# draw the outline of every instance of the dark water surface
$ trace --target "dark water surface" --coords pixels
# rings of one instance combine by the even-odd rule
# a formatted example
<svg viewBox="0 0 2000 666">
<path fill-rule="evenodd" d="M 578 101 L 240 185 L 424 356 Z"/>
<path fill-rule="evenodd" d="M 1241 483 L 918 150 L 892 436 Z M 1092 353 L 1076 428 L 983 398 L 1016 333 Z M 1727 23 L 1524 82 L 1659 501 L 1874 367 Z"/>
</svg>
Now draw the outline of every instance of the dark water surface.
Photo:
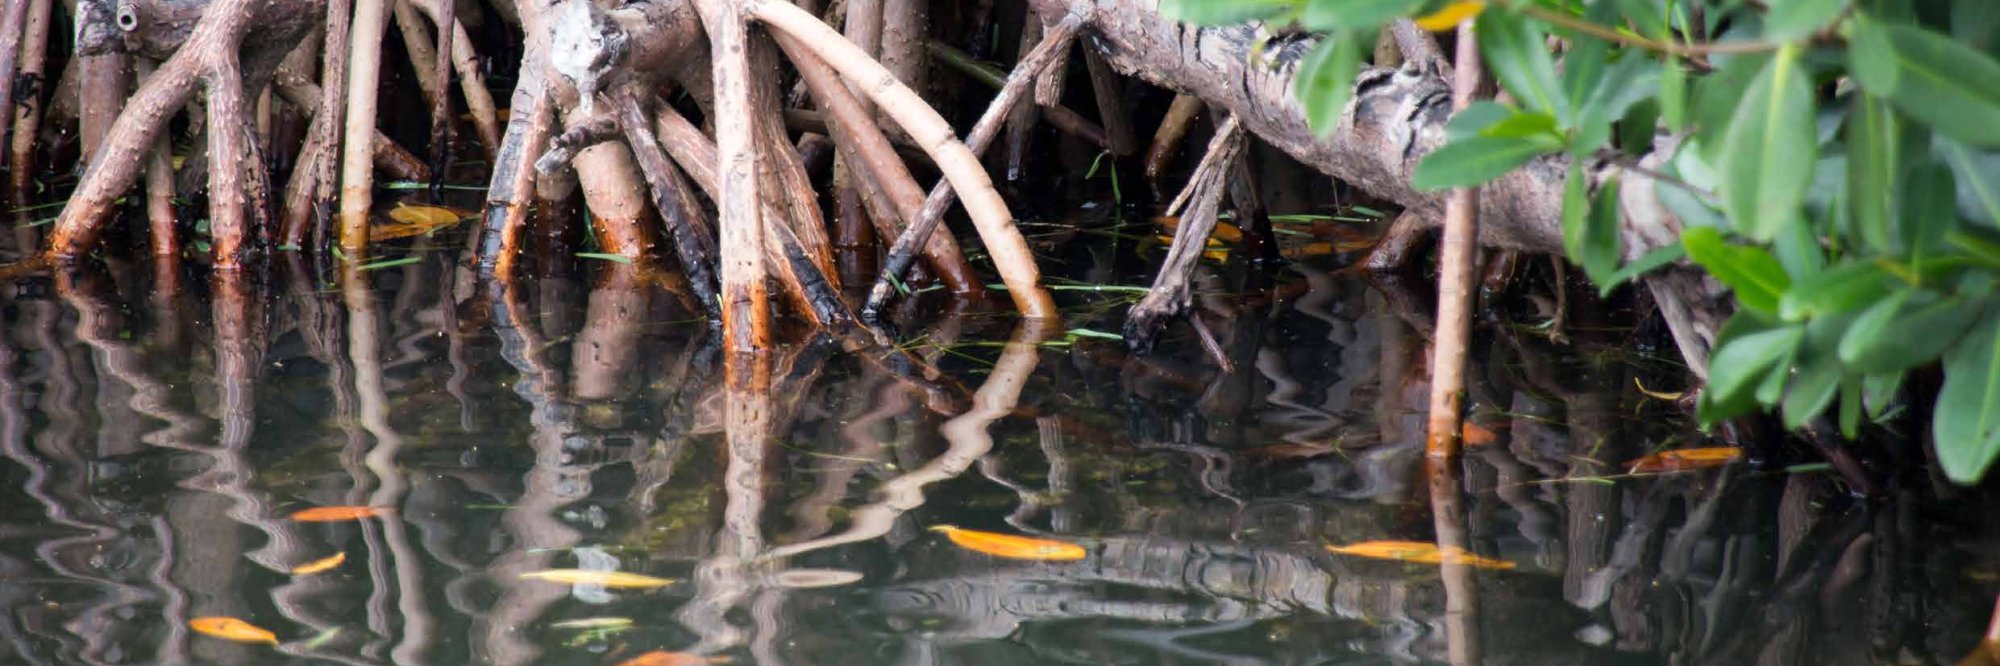
<svg viewBox="0 0 2000 666">
<path fill-rule="evenodd" d="M 1180 324 L 1154 355 L 1137 359 L 1094 331 L 1116 331 L 1130 291 L 1063 290 L 1075 316 L 1039 338 L 1002 313 L 947 314 L 926 300 L 900 355 L 804 344 L 775 355 L 768 395 L 731 394 L 707 331 L 672 294 L 628 266 L 598 261 L 508 290 L 477 287 L 449 252 L 394 251 L 420 260 L 340 278 L 283 262 L 241 281 L 152 275 L 147 263 L 94 266 L 0 290 L 0 664 L 615 664 L 651 650 L 702 654 L 743 664 L 855 664 L 1938 663 L 1964 656 L 1983 630 L 2000 577 L 1991 503 L 1920 479 L 1891 485 L 1886 501 L 1854 501 L 1825 466 L 1744 465 L 1648 477 L 1627 477 L 1625 462 L 1654 450 L 1704 444 L 1673 404 L 1637 390 L 1674 391 L 1687 381 L 1669 349 L 1650 355 L 1578 313 L 1561 345 L 1530 325 L 1484 325 L 1471 398 L 1482 432 L 1437 512 L 1422 463 L 1423 315 L 1357 279 L 1297 265 L 1275 276 L 1277 295 L 1205 293 L 1200 304 L 1236 371 L 1223 375 Z M 1327 553 L 1327 545 L 1441 538 L 1516 565 L 1509 570 L 1385 562 Z M 1012 561 L 963 549 L 926 528 L 942 525 L 1071 541 L 1088 550 L 1081 562 Z M 627 590 L 522 579 L 527 572 L 581 567 L 677 579 L 658 590 Z M 190 631 L 190 618 L 235 616 L 276 633 L 279 645 L 238 644 Z M 344 504 L 393 508 L 370 520 L 306 524 L 288 518 L 299 509 Z M 326 573 L 292 576 L 293 567 L 341 553 L 347 559 Z"/>
</svg>

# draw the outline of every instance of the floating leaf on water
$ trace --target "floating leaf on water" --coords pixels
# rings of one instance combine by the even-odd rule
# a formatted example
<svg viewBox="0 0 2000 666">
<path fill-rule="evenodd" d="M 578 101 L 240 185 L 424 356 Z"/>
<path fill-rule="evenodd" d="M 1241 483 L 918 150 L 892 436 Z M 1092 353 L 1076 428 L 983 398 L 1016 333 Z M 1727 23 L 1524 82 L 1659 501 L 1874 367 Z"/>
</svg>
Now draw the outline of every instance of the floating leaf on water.
<svg viewBox="0 0 2000 666">
<path fill-rule="evenodd" d="M 1630 461 L 1628 465 L 1631 473 L 1660 473 L 1686 471 L 1720 466 L 1741 458 L 1742 452 L 1739 447 L 1712 447 L 1708 448 L 1679 449 L 1660 452 Z"/>
<path fill-rule="evenodd" d="M 387 213 L 394 223 L 372 225 L 369 229 L 369 237 L 372 242 L 427 234 L 439 229 L 455 225 L 477 214 L 472 211 L 442 206 L 399 204 Z"/>
<path fill-rule="evenodd" d="M 565 629 L 609 629 L 630 627 L 634 623 L 630 618 L 616 617 L 594 617 L 554 622 L 550 626 L 554 628 Z"/>
<path fill-rule="evenodd" d="M 391 219 L 405 224 L 428 226 L 442 226 L 454 224 L 475 214 L 471 211 L 444 206 L 426 205 L 414 205 L 400 202 L 387 213 Z"/>
<path fill-rule="evenodd" d="M 1250 449 L 1247 453 L 1254 457 L 1271 460 L 1291 460 L 1308 459 L 1337 453 L 1336 447 L 1330 443 L 1281 443 Z"/>
<path fill-rule="evenodd" d="M 1451 30 L 1464 21 L 1476 17 L 1483 9 L 1486 3 L 1482 0 L 1461 0 L 1447 5 L 1435 12 L 1424 16 L 1415 18 L 1413 22 L 1418 27 L 1428 31 L 1437 32 Z"/>
<path fill-rule="evenodd" d="M 863 575 L 857 572 L 833 569 L 793 569 L 775 573 L 772 577 L 778 587 L 794 589 L 808 589 L 834 587 L 851 584 L 863 580 Z"/>
<path fill-rule="evenodd" d="M 682 652 L 651 651 L 622 662 L 618 666 L 700 666 L 714 664 L 729 664 L 733 658 L 726 656 L 711 656 Z"/>
<path fill-rule="evenodd" d="M 953 543 L 963 548 L 992 556 L 1013 559 L 1055 561 L 1079 560 L 1087 556 L 1086 550 L 1081 546 L 1067 542 L 964 529 L 948 525 L 931 526 L 930 531 L 942 533 Z"/>
<path fill-rule="evenodd" d="M 189 621 L 189 626 L 198 633 L 227 640 L 246 643 L 261 643 L 274 644 L 278 642 L 275 633 L 236 618 L 218 617 L 197 617 Z"/>
<path fill-rule="evenodd" d="M 342 564 L 346 558 L 345 552 L 341 552 L 334 555 L 296 566 L 290 571 L 294 575 L 309 575 L 328 571 Z"/>
<path fill-rule="evenodd" d="M 291 519 L 298 522 L 335 522 L 359 520 L 378 516 L 392 511 L 392 507 L 350 506 L 325 506 L 300 511 L 291 515 Z"/>
<path fill-rule="evenodd" d="M 1440 549 L 1436 544 L 1424 542 L 1383 540 L 1366 542 L 1344 546 L 1327 546 L 1330 553 L 1375 559 L 1391 560 L 1422 564 L 1438 564 L 1448 561 L 1478 568 L 1504 570 L 1514 569 L 1517 564 L 1508 561 L 1474 555 L 1460 548 Z"/>
<path fill-rule="evenodd" d="M 1216 222 L 1211 234 L 1211 241 L 1220 241 L 1233 242 L 1240 241 L 1243 236 L 1242 230 L 1229 222 Z M 1153 221 L 1161 228 L 1171 231 L 1177 231 L 1181 220 L 1180 216 L 1156 216 Z"/>
<path fill-rule="evenodd" d="M 600 585 L 608 588 L 631 589 L 647 589 L 660 587 L 671 584 L 674 580 L 624 572 L 571 569 L 553 569 L 520 574 L 520 578 L 528 580 L 537 580 L 558 583 Z"/>
<path fill-rule="evenodd" d="M 311 639 L 305 642 L 302 646 L 304 650 L 316 650 L 326 645 L 335 639 L 342 631 L 340 627 L 332 627 L 323 631 Z"/>
<path fill-rule="evenodd" d="M 1498 440 L 1498 436 L 1494 431 L 1471 421 L 1465 421 L 1462 426 L 1461 439 L 1464 445 L 1479 446 L 1490 444 Z"/>
<path fill-rule="evenodd" d="M 1634 376 L 1633 381 L 1638 390 L 1646 396 L 1665 401 L 1677 401 L 1682 399 L 1686 395 L 1686 391 L 1674 392 L 1658 392 L 1650 390 L 1642 384 L 1638 378 Z"/>
</svg>

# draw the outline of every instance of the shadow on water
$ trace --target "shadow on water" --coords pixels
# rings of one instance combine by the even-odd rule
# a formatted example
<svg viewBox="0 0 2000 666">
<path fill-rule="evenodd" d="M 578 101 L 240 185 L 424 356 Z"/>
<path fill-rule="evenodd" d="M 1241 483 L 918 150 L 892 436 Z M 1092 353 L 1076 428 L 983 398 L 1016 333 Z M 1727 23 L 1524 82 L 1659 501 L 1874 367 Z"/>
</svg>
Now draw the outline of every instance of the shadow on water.
<svg viewBox="0 0 2000 666">
<path fill-rule="evenodd" d="M 1422 466 L 1423 316 L 1398 293 L 1300 265 L 1284 269 L 1277 295 L 1232 295 L 1204 268 L 1199 302 L 1236 373 L 1221 374 L 1192 340 L 1168 338 L 1154 356 L 1131 357 L 1086 313 L 1071 330 L 1042 330 L 999 317 L 949 313 L 893 351 L 844 352 L 823 341 L 752 359 L 725 358 L 679 299 L 633 266 L 607 262 L 509 287 L 476 284 L 453 253 L 419 242 L 417 263 L 330 276 L 287 254 L 268 273 L 197 280 L 126 263 L 86 266 L 0 291 L 0 662 L 36 664 L 613 664 L 656 649 L 762 664 L 1092 663 L 1930 663 L 1953 660 L 1977 641 L 2000 571 L 1983 510 L 1963 496 L 1949 513 L 1919 483 L 1877 503 L 1853 501 L 1825 469 L 1729 467 L 1653 476 L 1626 475 L 1627 460 L 1703 441 L 1672 404 L 1634 390 L 1634 377 L 1671 377 L 1654 358 L 1582 337 L 1560 348 L 1533 331 L 1489 325 L 1469 397 L 1482 440 L 1457 467 Z M 1013 561 L 960 548 L 925 528 L 939 524 L 1080 543 L 1079 561 Z M 1515 563 L 1512 570 L 1368 560 L 1327 553 L 1327 546 L 1386 539 L 1434 542 Z M 522 578 L 543 569 L 613 570 L 676 579 L 653 591 Z M 190 631 L 189 619 L 237 617 L 277 633 L 278 645 L 232 643 Z M 317 524 L 288 517 L 310 506 L 377 506 L 372 519 Z M 1114 296 L 1072 294 L 1084 313 L 1120 310 Z M 294 567 L 341 553 L 346 560 L 325 573 L 293 576 Z"/>
</svg>

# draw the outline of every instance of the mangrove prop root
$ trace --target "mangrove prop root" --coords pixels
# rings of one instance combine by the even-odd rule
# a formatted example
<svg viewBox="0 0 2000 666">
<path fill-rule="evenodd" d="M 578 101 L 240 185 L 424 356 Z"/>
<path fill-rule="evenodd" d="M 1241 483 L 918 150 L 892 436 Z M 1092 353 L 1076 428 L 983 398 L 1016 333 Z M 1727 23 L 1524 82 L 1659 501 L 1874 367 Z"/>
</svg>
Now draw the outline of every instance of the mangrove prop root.
<svg viewBox="0 0 2000 666">
<path fill-rule="evenodd" d="M 1123 331 L 1123 336 L 1129 348 L 1140 354 L 1150 350 L 1160 331 L 1169 319 L 1186 312 L 1192 302 L 1191 281 L 1208 239 L 1216 224 L 1220 201 L 1229 189 L 1227 179 L 1242 156 L 1245 140 L 1241 123 L 1234 115 L 1219 127 L 1194 175 L 1180 197 L 1167 210 L 1170 215 L 1179 210 L 1180 202 L 1186 202 L 1165 262 L 1145 296 L 1130 309 Z"/>
<path fill-rule="evenodd" d="M 1105 133 L 1111 153 L 1118 156 L 1127 156 L 1136 153 L 1136 139 L 1132 127 L 1131 112 L 1124 99 L 1120 77 L 1105 61 L 1097 48 L 1083 48 L 1085 63 L 1097 105 L 1099 118 Z"/>
<path fill-rule="evenodd" d="M 752 111 L 747 14 L 754 12 L 753 5 L 725 0 L 698 0 L 694 2 L 711 39 L 719 195 L 715 201 L 718 211 L 721 301 L 725 349 L 733 353 L 757 352 L 771 348 L 770 310 L 763 287 L 767 274 L 763 259 L 764 233 L 760 223 L 758 158 L 750 115 Z"/>
<path fill-rule="evenodd" d="M 358 258 L 367 246 L 369 215 L 373 200 L 373 143 L 370 139 L 375 131 L 378 106 L 377 89 L 380 76 L 382 43 L 389 16 L 387 3 L 404 0 L 357 0 L 349 40 L 347 111 L 345 116 L 340 189 L 339 245 L 349 256 Z"/>
<path fill-rule="evenodd" d="M 10 144 L 12 190 L 17 204 L 25 205 L 31 192 L 35 140 L 43 107 L 41 90 L 47 61 L 47 47 L 53 0 L 21 0 L 18 4 L 26 9 L 23 25 L 10 28 L 6 25 L 15 9 L 11 4 L 0 11 L 0 136 L 7 136 L 10 119 L 15 129 Z M 28 88 L 21 90 L 13 89 L 17 81 L 28 83 Z M 9 42 L 9 35 L 18 35 L 18 48 Z M 18 51 L 18 64 L 7 62 Z"/>
<path fill-rule="evenodd" d="M 713 200 L 721 200 L 720 177 L 716 170 L 718 152 L 714 144 L 682 116 L 666 105 L 659 105 L 659 111 L 655 117 L 654 133 L 666 153 Z M 806 272 L 796 271 L 783 246 L 768 243 L 763 248 L 767 265 L 775 268 L 774 274 L 790 298 L 817 324 L 845 321 L 852 317 L 825 317 L 814 295 L 816 286 L 809 284 L 818 267 Z M 768 239 L 784 235 L 797 239 L 771 227 L 782 226 L 783 213 L 778 211 L 774 202 L 766 200 L 759 203 Z M 710 228 L 697 210 L 688 216 L 695 233 L 705 238 L 711 236 Z"/>
<path fill-rule="evenodd" d="M 477 246 L 477 268 L 482 277 L 511 276 L 528 220 L 536 171 L 532 165 L 547 145 L 554 125 L 553 103 L 548 94 L 547 82 L 549 38 L 541 26 L 541 7 L 533 2 L 516 6 L 525 37 L 521 70 L 510 100 L 511 113 L 506 131 L 497 149 Z"/>
<path fill-rule="evenodd" d="M 1180 150 L 1180 146 L 1204 106 L 1204 102 L 1199 97 L 1185 94 L 1177 94 L 1157 130 L 1146 154 L 1144 165 L 1146 178 L 1157 188 L 1157 183 L 1171 165 L 1174 155 Z"/>
<path fill-rule="evenodd" d="M 1003 158 L 1005 180 L 1018 183 L 1024 175 L 1035 128 L 1040 120 L 1039 104 L 1020 104 L 1013 107 L 1006 121 Z M 1018 52 L 1026 54 L 1043 40 L 1043 30 L 1039 19 L 1030 15 L 1022 26 Z"/>
<path fill-rule="evenodd" d="M 1475 187 L 1455 188 L 1447 198 L 1441 252 L 1437 326 L 1432 355 L 1429 411 L 1427 421 L 1426 456 L 1434 460 L 1450 460 L 1459 454 L 1467 350 L 1472 314 L 1472 300 L 1478 260 L 1479 190 Z M 1457 113 L 1472 104 L 1480 86 L 1482 67 L 1471 22 L 1459 25 L 1451 108 Z"/>
<path fill-rule="evenodd" d="M 636 93 L 629 88 L 620 92 L 614 102 L 620 125 L 652 193 L 654 203 L 671 239 L 691 290 L 705 312 L 718 316 L 717 281 L 712 268 L 717 259 L 717 251 L 705 230 L 697 229 L 691 220 L 690 205 L 684 183 L 661 149 Z"/>
<path fill-rule="evenodd" d="M 309 30 L 309 23 L 319 15 L 322 5 L 314 0 L 215 0 L 204 14 L 182 47 L 156 69 L 151 77 L 126 102 L 127 111 L 118 115 L 51 230 L 43 258 L 66 263 L 92 248 L 116 202 L 136 183 L 148 153 L 175 112 L 190 100 L 197 84 L 208 82 L 210 98 L 223 98 L 226 115 L 237 120 L 239 134 L 221 133 L 222 160 L 242 160 L 228 165 L 238 178 L 222 198 L 221 206 L 250 205 L 257 195 L 248 189 L 262 179 L 263 168 L 246 127 L 242 127 L 245 78 L 236 59 L 251 25 L 259 29 L 256 52 L 268 51 L 280 57 Z M 229 249 L 218 238 L 217 251 Z M 233 98 L 238 104 L 231 110 L 226 102 Z M 227 216 L 239 214 L 216 208 Z"/>
<path fill-rule="evenodd" d="M 440 192 L 450 163 L 452 132 L 450 95 L 444 94 L 433 101 L 431 130 L 429 138 L 431 163 L 434 176 L 431 185 L 433 194 Z M 437 38 L 438 44 L 434 67 L 435 77 L 448 90 L 452 74 L 454 38 L 457 27 L 456 2 L 440 2 L 441 15 L 437 17 L 438 25 Z"/>
<path fill-rule="evenodd" d="M 1063 20 L 1046 30 L 1042 43 L 1023 55 L 1007 82 L 968 135 L 969 152 L 975 155 L 989 146 L 1007 119 L 1012 106 L 1021 100 L 1040 69 L 1051 65 L 1061 53 L 1067 52 L 1083 22 L 1081 15 L 1067 15 Z M 862 314 L 864 321 L 876 322 L 894 291 L 894 285 L 909 268 L 915 252 L 934 231 L 955 195 L 954 188 L 957 184 L 947 180 L 933 189 L 918 217 L 891 247 L 880 276 L 872 288 Z M 997 249 L 991 249 L 1004 276 L 1008 269 Z M 1007 283 L 1019 305 L 1023 296 L 1012 280 Z M 1008 229 L 1019 242 L 1020 235 L 1009 222 Z M 1029 270 L 1035 269 L 1030 255 L 1024 258 Z M 1028 307 L 1020 306 L 1024 313 L 1030 312 Z M 975 211 L 969 200 L 967 210 Z M 995 243 L 988 237 L 989 249 Z M 982 226 L 982 238 L 987 237 Z"/>
<path fill-rule="evenodd" d="M 887 137 L 828 65 L 806 50 L 790 36 L 778 35 L 778 44 L 799 69 L 803 81 L 829 115 L 829 129 L 850 160 L 849 164 L 873 192 L 881 192 L 892 207 L 873 218 L 883 237 L 895 237 L 919 217 L 925 195 L 906 166 L 897 156 Z M 924 247 L 925 255 L 952 292 L 974 297 L 983 292 L 983 286 L 966 261 L 956 242 L 947 235 L 938 235 Z"/>
<path fill-rule="evenodd" d="M 960 196 L 1018 310 L 1026 317 L 1054 319 L 1058 316 L 1052 299 L 1039 283 L 1039 270 L 1023 236 L 1015 225 L 1007 208 L 973 150 L 959 140 L 949 125 L 912 90 L 894 79 L 884 68 L 815 17 L 791 4 L 774 0 L 751 0 L 744 5 L 746 13 L 775 31 L 791 34 L 852 82 L 873 82 L 862 86 L 865 92 L 929 153 Z"/>
</svg>

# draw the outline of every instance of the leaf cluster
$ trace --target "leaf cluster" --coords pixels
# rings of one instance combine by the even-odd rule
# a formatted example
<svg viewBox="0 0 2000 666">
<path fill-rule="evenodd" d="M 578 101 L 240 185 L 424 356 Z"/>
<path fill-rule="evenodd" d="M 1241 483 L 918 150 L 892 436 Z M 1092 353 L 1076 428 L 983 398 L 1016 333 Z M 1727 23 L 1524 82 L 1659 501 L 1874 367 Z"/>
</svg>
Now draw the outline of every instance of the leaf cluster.
<svg viewBox="0 0 2000 666">
<path fill-rule="evenodd" d="M 1940 364 L 1944 370 L 1931 427 L 1939 460 L 1948 477 L 1965 484 L 1980 479 L 2000 455 L 2000 159 L 2000 1 L 1967 0 L 1162 0 L 1163 10 L 1190 22 L 1294 24 L 1324 35 L 1301 64 L 1295 89 L 1313 126 L 1323 133 L 1337 126 L 1357 72 L 1383 24 L 1408 16 L 1431 28 L 1470 19 L 1487 66 L 1511 101 L 1476 103 L 1450 121 L 1447 142 L 1423 158 L 1413 176 L 1418 189 L 1435 190 L 1484 184 L 1534 160 L 1567 160 L 1562 223 L 1565 252 L 1603 289 L 1685 257 L 1731 288 L 1739 307 L 1716 341 L 1699 415 L 1710 422 L 1763 409 L 1776 411 L 1791 428 L 1829 416 L 1851 437 L 1866 418 L 1879 418 L 1914 369 Z M 1646 187 L 1685 227 L 1679 244 L 1632 258 L 1621 244 L 1621 191 Z"/>
</svg>

